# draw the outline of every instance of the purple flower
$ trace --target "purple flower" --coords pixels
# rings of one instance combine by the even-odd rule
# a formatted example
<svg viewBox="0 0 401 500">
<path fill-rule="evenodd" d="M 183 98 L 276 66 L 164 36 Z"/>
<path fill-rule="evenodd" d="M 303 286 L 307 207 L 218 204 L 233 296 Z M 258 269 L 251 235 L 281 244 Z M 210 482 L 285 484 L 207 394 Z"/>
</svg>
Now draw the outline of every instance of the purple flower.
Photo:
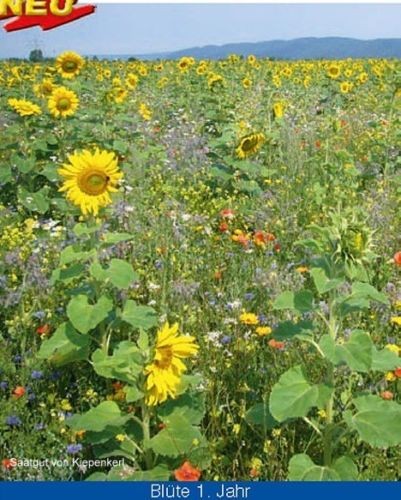
<svg viewBox="0 0 401 500">
<path fill-rule="evenodd" d="M 0 383 L 0 389 L 5 390 L 8 388 L 8 383 L 7 381 L 3 381 L 1 382 Z"/>
<path fill-rule="evenodd" d="M 78 454 L 82 449 L 82 445 L 80 444 L 69 444 L 71 445 L 67 445 L 66 450 L 68 454 L 73 455 Z"/>
<path fill-rule="evenodd" d="M 31 374 L 31 378 L 34 380 L 39 380 L 43 377 L 43 373 L 42 371 L 34 370 Z"/>
<path fill-rule="evenodd" d="M 231 337 L 227 335 L 226 335 L 222 337 L 221 342 L 224 345 L 229 344 L 231 341 Z"/>
<path fill-rule="evenodd" d="M 14 415 L 10 416 L 9 415 L 6 419 L 6 424 L 12 427 L 14 426 L 18 426 L 22 423 L 19 417 Z"/>
</svg>

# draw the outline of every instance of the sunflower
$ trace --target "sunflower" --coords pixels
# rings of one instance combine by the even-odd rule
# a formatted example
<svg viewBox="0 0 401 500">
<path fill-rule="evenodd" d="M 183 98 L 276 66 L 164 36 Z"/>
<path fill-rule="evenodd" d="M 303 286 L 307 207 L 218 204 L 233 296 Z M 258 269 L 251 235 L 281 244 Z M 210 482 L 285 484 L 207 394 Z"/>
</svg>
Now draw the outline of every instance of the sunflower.
<svg viewBox="0 0 401 500">
<path fill-rule="evenodd" d="M 240 144 L 237 146 L 236 151 L 237 156 L 242 159 L 250 156 L 256 153 L 260 149 L 262 145 L 265 140 L 265 137 L 263 133 L 253 133 L 248 135 L 247 135 L 240 140 Z"/>
<path fill-rule="evenodd" d="M 275 118 L 282 118 L 284 115 L 284 104 L 281 102 L 277 102 L 273 104 L 273 111 Z"/>
<path fill-rule="evenodd" d="M 53 91 L 55 87 L 53 82 L 49 79 L 44 79 L 39 83 L 34 85 L 34 90 L 35 94 L 39 97 L 49 97 Z"/>
<path fill-rule="evenodd" d="M 145 374 L 147 375 L 146 386 L 147 395 L 146 402 L 150 407 L 166 401 L 168 397 L 175 398 L 181 379 L 181 375 L 186 371 L 186 367 L 182 360 L 196 354 L 199 348 L 193 336 L 178 335 L 178 323 L 170 326 L 167 321 L 162 328 L 158 331 L 154 359 L 145 369 Z"/>
<path fill-rule="evenodd" d="M 104 150 L 100 152 L 97 148 L 93 154 L 87 150 L 69 155 L 69 163 L 62 166 L 57 172 L 65 179 L 59 192 L 67 192 L 66 196 L 71 202 L 80 207 L 83 214 L 90 214 L 97 215 L 100 207 L 105 207 L 111 203 L 110 193 L 117 191 L 116 186 L 123 175 L 119 170 L 117 160 L 114 153 Z"/>
<path fill-rule="evenodd" d="M 71 79 L 78 75 L 84 64 L 84 59 L 78 54 L 72 51 L 66 51 L 59 55 L 56 59 L 55 65 L 57 70 L 63 78 Z"/>
<path fill-rule="evenodd" d="M 252 85 L 252 81 L 248 78 L 247 77 L 242 80 L 242 86 L 246 89 L 250 88 Z"/>
<path fill-rule="evenodd" d="M 152 112 L 148 106 L 144 103 L 141 103 L 138 109 L 138 111 L 142 118 L 147 121 L 151 120 L 152 116 Z"/>
<path fill-rule="evenodd" d="M 48 107 L 50 112 L 54 117 L 59 118 L 65 118 L 74 114 L 77 109 L 79 104 L 79 100 L 76 94 L 72 91 L 62 86 L 54 89 L 48 100 Z"/>
<path fill-rule="evenodd" d="M 328 67 L 327 72 L 328 76 L 333 79 L 335 79 L 339 77 L 341 72 L 339 64 L 333 63 Z"/>
<path fill-rule="evenodd" d="M 21 116 L 26 116 L 39 115 L 41 114 L 41 110 L 39 106 L 27 100 L 13 98 L 9 98 L 8 101 L 9 106 L 13 108 L 13 110 Z"/>
<path fill-rule="evenodd" d="M 350 92 L 351 88 L 351 84 L 348 82 L 342 82 L 340 85 L 340 91 L 345 94 Z"/>
</svg>

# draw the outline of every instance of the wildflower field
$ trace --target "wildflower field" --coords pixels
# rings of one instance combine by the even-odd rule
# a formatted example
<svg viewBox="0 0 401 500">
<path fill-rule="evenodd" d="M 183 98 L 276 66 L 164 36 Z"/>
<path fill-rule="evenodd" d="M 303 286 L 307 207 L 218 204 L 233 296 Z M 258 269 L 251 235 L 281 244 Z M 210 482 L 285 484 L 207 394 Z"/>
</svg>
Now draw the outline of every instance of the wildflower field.
<svg viewBox="0 0 401 500">
<path fill-rule="evenodd" d="M 401 66 L 399 60 L 282 61 L 231 56 L 221 61 L 199 61 L 187 56 L 177 61 L 88 61 L 72 51 L 42 63 L 0 61 L 0 476 L 2 480 L 396 480 L 401 478 L 401 154 Z M 103 465 L 106 458 L 120 461 L 116 466 Z M 31 461 L 49 459 L 46 467 Z"/>
</svg>

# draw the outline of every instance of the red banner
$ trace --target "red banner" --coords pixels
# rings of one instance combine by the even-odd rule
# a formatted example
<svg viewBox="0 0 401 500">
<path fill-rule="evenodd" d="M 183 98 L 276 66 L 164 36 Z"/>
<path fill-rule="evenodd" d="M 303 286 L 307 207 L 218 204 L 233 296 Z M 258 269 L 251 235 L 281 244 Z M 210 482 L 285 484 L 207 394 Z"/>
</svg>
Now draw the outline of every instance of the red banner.
<svg viewBox="0 0 401 500">
<path fill-rule="evenodd" d="M 28 13 L 27 2 L 21 2 L 21 14 L 17 15 L 8 6 L 6 14 L 0 15 L 0 20 L 12 19 L 5 23 L 3 27 L 7 32 L 10 32 L 25 29 L 37 26 L 44 30 L 49 30 L 66 24 L 91 14 L 95 12 L 96 7 L 93 5 L 87 5 L 79 6 L 73 5 L 68 9 L 66 13 L 62 13 L 66 8 L 66 0 L 41 0 L 30 2 L 30 8 Z M 40 14 L 32 13 L 36 10 L 41 12 Z M 78 0 L 73 0 L 72 4 L 76 4 Z"/>
</svg>

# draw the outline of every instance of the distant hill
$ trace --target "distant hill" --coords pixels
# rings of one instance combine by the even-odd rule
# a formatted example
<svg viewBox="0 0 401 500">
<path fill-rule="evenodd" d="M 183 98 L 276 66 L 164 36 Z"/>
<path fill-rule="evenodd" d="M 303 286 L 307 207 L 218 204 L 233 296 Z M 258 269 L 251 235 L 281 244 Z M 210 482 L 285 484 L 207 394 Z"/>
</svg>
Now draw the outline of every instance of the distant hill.
<svg viewBox="0 0 401 500">
<path fill-rule="evenodd" d="M 198 59 L 219 59 L 224 58 L 233 53 L 245 56 L 252 54 L 259 57 L 270 57 L 278 59 L 341 59 L 349 57 L 356 58 L 401 58 L 401 38 L 395 39 L 357 40 L 359 39 L 337 37 L 315 38 L 310 37 L 291 40 L 279 40 L 251 43 L 232 43 L 219 46 L 211 45 L 200 47 L 194 47 L 172 52 L 132 56 L 140 58 L 152 60 L 160 58 L 165 59 L 177 59 L 183 56 L 192 56 Z M 130 55 L 122 56 L 103 56 L 109 58 L 120 58 L 127 59 Z"/>
</svg>

